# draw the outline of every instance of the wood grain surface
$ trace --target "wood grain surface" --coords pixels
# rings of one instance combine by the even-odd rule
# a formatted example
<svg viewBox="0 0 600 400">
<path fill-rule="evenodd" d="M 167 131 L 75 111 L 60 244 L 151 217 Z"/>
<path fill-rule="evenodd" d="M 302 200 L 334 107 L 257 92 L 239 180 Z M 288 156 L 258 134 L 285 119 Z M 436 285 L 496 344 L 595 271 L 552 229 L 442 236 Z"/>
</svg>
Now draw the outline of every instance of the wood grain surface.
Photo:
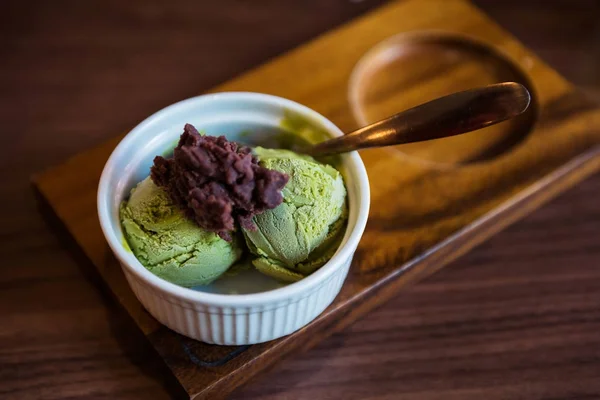
<svg viewBox="0 0 600 400">
<path fill-rule="evenodd" d="M 253 26 L 241 24 L 238 31 L 222 26 L 233 16 L 249 12 L 236 3 L 205 6 L 191 4 L 173 12 L 147 2 L 127 8 L 105 2 L 51 8 L 10 6 L 2 25 L 2 105 L 5 199 L 15 211 L 5 215 L 7 232 L 1 246 L 6 257 L 2 309 L 2 364 L 0 392 L 17 398 L 161 396 L 163 372 L 148 349 L 132 336 L 128 321 L 101 299 L 38 216 L 24 180 L 30 174 L 135 123 L 156 108 L 199 91 L 227 77 L 218 73 L 235 74 L 375 4 L 330 3 L 323 11 L 281 3 L 268 11 L 253 10 Z M 368 394 L 393 398 L 400 392 L 420 398 L 443 396 L 451 398 L 571 397 L 598 395 L 598 343 L 593 341 L 598 301 L 594 296 L 594 266 L 598 265 L 595 200 L 600 189 L 593 179 L 571 194 L 531 217 L 535 223 L 521 223 L 459 263 L 462 268 L 454 275 L 451 269 L 399 297 L 397 301 L 371 316 L 369 325 L 355 324 L 356 338 L 350 334 L 339 335 L 302 359 L 291 360 L 239 396 L 321 397 L 352 392 L 363 399 Z M 574 19 L 564 30 L 581 51 L 553 49 L 576 65 L 592 65 L 587 79 L 579 68 L 574 73 L 591 94 L 597 93 L 597 28 L 590 19 L 595 4 L 582 2 L 580 8 L 556 3 L 553 8 L 511 4 L 531 21 L 547 26 L 545 47 L 552 48 L 555 22 Z M 220 47 L 201 33 L 221 29 Z M 514 24 L 513 10 L 490 6 Z M 193 45 L 205 50 L 194 54 L 188 48 Z M 456 353 L 441 351 L 451 346 Z"/>
<path fill-rule="evenodd" d="M 348 101 L 348 82 L 357 82 L 369 92 L 368 97 L 355 92 L 353 98 L 366 97 L 365 106 L 382 116 L 441 95 L 505 79 L 521 81 L 534 93 L 529 113 L 505 124 L 453 138 L 398 148 L 373 149 L 361 153 L 370 177 L 371 207 L 368 223 L 344 286 L 334 302 L 310 326 L 279 340 L 246 348 L 212 346 L 187 340 L 157 323 L 134 297 L 99 228 L 96 213 L 96 189 L 102 167 L 115 145 L 114 138 L 36 176 L 35 185 L 118 299 L 146 335 L 191 398 L 219 398 L 299 348 L 308 348 L 349 324 L 412 283 L 418 282 L 599 167 L 598 147 L 600 140 L 600 110 L 535 56 L 465 1 L 436 1 L 396 1 L 211 90 L 216 91 L 260 91 L 296 100 L 324 114 L 345 131 L 359 127 Z M 394 60 L 393 72 L 381 74 L 377 54 L 361 74 L 351 73 L 361 57 L 380 42 L 392 37 L 401 59 L 394 59 L 386 49 L 384 60 Z M 360 84 L 360 76 L 366 76 L 366 86 Z M 448 33 L 422 33 L 434 29 Z M 380 84 L 371 86 L 374 77 Z"/>
</svg>

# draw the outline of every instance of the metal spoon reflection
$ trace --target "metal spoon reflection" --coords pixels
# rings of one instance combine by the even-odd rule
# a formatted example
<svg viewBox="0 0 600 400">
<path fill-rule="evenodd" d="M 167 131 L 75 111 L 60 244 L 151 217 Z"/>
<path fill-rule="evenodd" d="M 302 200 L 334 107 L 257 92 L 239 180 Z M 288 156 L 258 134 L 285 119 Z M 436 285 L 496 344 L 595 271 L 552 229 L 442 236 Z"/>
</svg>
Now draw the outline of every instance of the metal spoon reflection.
<svg viewBox="0 0 600 400">
<path fill-rule="evenodd" d="M 529 106 L 531 99 L 529 91 L 521 84 L 514 82 L 505 82 L 459 92 L 439 98 L 407 110 L 349 133 L 343 136 L 331 139 L 300 150 L 301 152 L 315 156 L 323 156 L 348 152 L 367 148 L 397 145 L 443 138 L 462 134 L 496 124 L 522 114 Z"/>
</svg>

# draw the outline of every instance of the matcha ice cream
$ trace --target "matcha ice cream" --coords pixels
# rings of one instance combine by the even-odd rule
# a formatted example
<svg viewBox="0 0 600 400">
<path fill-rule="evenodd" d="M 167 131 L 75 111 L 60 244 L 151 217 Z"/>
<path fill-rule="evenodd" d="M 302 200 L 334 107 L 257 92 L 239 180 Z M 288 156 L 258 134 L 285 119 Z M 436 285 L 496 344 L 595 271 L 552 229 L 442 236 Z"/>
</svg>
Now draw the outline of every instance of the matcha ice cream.
<svg viewBox="0 0 600 400">
<path fill-rule="evenodd" d="M 277 279 L 287 281 L 296 281 L 311 273 L 326 263 L 336 250 L 342 238 L 347 219 L 346 198 L 346 191 L 341 174 L 333 167 L 319 163 L 310 157 L 299 155 L 290 151 L 259 148 L 254 148 L 254 153 L 263 167 L 284 173 L 290 178 L 283 190 L 283 203 L 276 207 L 254 216 L 253 221 L 257 229 L 243 229 L 249 249 L 256 257 L 253 263 L 258 270 Z"/>
<path fill-rule="evenodd" d="M 184 214 L 173 202 L 165 190 L 155 185 L 149 177 L 141 182 L 132 190 L 130 198 L 121 205 L 120 216 L 126 239 L 134 254 L 143 265 L 154 274 L 173 283 L 187 287 L 209 284 L 224 273 L 241 255 L 242 251 L 236 238 L 229 242 L 222 239 L 214 232 L 209 232 L 201 228 L 191 219 L 187 218 Z"/>
<path fill-rule="evenodd" d="M 239 259 L 242 253 L 239 230 L 243 232 L 248 249 L 253 255 L 253 265 L 261 272 L 282 281 L 294 282 L 310 274 L 327 262 L 336 250 L 343 236 L 347 220 L 346 191 L 341 174 L 334 168 L 288 150 L 257 148 L 251 149 L 221 137 L 200 135 L 192 125 L 187 123 L 171 158 L 155 157 L 150 176 L 138 184 L 132 191 L 129 199 L 121 204 L 120 217 L 127 242 L 140 262 L 155 275 L 178 285 L 189 287 L 208 284 L 219 277 Z"/>
</svg>

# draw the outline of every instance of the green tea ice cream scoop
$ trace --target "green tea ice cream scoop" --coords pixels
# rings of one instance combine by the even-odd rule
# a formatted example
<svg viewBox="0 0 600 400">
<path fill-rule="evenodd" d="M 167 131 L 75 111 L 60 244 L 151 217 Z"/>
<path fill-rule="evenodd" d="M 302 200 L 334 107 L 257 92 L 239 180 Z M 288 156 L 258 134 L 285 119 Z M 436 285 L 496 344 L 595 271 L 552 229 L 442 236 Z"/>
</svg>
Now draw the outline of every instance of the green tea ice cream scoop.
<svg viewBox="0 0 600 400">
<path fill-rule="evenodd" d="M 167 192 L 154 184 L 150 178 L 146 178 L 133 189 L 129 199 L 121 204 L 120 216 L 126 240 L 134 254 L 143 265 L 154 274 L 170 282 L 187 287 L 209 284 L 224 273 L 241 255 L 242 251 L 236 238 L 229 242 L 222 239 L 214 233 L 206 231 L 198 226 L 193 220 L 186 218 L 182 211 L 172 202 Z"/>
<path fill-rule="evenodd" d="M 261 272 L 280 280 L 291 282 L 301 279 L 326 263 L 336 250 L 342 238 L 347 219 L 346 198 L 346 191 L 341 174 L 333 167 L 318 162 L 311 157 L 297 154 L 287 150 L 257 148 L 253 149 L 261 166 L 282 172 L 289 176 L 289 180 L 282 192 L 284 202 L 275 208 L 253 217 L 257 230 L 243 229 L 249 249 L 256 257 L 253 261 L 254 266 Z"/>
</svg>

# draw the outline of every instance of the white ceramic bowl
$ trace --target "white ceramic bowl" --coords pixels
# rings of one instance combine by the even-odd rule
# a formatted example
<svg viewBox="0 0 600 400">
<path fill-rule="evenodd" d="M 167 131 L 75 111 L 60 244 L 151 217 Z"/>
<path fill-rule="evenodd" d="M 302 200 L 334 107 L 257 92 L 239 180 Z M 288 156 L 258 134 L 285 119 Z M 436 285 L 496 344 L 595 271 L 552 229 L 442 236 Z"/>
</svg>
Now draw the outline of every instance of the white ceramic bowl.
<svg viewBox="0 0 600 400">
<path fill-rule="evenodd" d="M 205 95 L 182 101 L 157 112 L 136 126 L 118 145 L 105 165 L 100 181 L 97 200 L 100 223 L 107 242 L 117 258 L 134 293 L 146 309 L 160 322 L 180 334 L 208 343 L 227 345 L 253 344 L 272 340 L 294 332 L 312 321 L 330 304 L 339 292 L 348 272 L 351 261 L 366 224 L 370 199 L 368 179 L 363 163 L 356 152 L 344 155 L 341 168 L 348 189 L 349 217 L 347 228 L 341 245 L 328 263 L 309 276 L 298 282 L 284 286 L 252 270 L 232 278 L 220 279 L 213 285 L 191 289 L 178 286 L 156 276 L 146 269 L 123 245 L 124 239 L 118 214 L 119 204 L 128 196 L 130 189 L 147 176 L 154 157 L 174 147 L 186 123 L 192 123 L 197 129 L 212 135 L 224 134 L 230 139 L 255 144 L 280 131 L 282 120 L 290 115 L 310 123 L 326 134 L 337 136 L 344 134 L 333 123 L 311 109 L 286 99 L 258 93 L 231 92 Z"/>
</svg>

